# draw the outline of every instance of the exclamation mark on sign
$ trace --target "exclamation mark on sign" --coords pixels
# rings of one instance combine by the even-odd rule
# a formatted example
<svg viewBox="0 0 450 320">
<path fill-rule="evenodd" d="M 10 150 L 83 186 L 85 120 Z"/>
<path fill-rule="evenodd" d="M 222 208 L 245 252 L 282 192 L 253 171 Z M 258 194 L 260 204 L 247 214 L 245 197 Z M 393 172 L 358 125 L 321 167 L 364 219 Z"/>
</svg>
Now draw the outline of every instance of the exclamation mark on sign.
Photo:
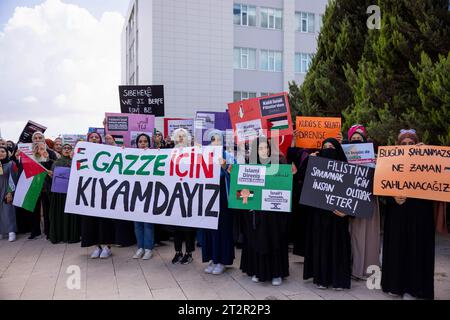
<svg viewBox="0 0 450 320">
<path fill-rule="evenodd" d="M 358 205 L 358 201 L 356 201 L 353 211 L 354 214 Z"/>
</svg>

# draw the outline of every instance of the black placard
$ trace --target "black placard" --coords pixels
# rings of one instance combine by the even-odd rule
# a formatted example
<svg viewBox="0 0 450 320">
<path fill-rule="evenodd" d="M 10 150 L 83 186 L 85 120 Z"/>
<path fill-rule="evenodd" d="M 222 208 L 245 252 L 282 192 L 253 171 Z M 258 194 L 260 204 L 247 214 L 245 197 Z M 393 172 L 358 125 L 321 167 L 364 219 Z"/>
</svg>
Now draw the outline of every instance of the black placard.
<svg viewBox="0 0 450 320">
<path fill-rule="evenodd" d="M 32 141 L 32 135 L 36 132 L 38 131 L 43 133 L 45 132 L 47 128 L 46 127 L 36 123 L 32 121 L 28 121 L 19 138 L 19 143 L 31 143 Z"/>
<path fill-rule="evenodd" d="M 346 214 L 357 217 L 365 218 L 372 217 L 374 206 L 373 185 L 374 169 L 369 167 L 352 164 L 320 157 L 310 157 L 308 163 L 306 174 L 300 199 L 300 203 L 310 206 L 331 211 L 337 210 Z"/>
<path fill-rule="evenodd" d="M 153 115 L 157 117 L 164 117 L 164 85 L 148 85 L 144 86 L 140 85 L 141 86 L 119 86 L 119 94 L 122 113 L 141 114 Z"/>
<path fill-rule="evenodd" d="M 263 117 L 274 115 L 282 114 L 287 112 L 286 102 L 284 94 L 279 96 L 276 96 L 268 98 L 260 99 L 260 103 L 261 113 Z"/>
</svg>

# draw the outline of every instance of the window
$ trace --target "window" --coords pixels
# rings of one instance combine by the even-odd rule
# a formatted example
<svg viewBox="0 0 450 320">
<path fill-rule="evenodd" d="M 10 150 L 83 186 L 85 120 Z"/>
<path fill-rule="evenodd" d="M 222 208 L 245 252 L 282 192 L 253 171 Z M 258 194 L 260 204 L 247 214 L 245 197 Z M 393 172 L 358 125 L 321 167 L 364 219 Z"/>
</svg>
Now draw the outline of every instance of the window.
<svg viewBox="0 0 450 320">
<path fill-rule="evenodd" d="M 239 4 L 234 4 L 233 10 L 234 18 L 234 25 L 249 26 L 256 26 L 256 8 L 255 6 L 251 6 Z"/>
<path fill-rule="evenodd" d="M 323 25 L 323 16 L 321 13 L 319 16 L 319 25 L 318 23 L 319 33 Z"/>
<path fill-rule="evenodd" d="M 256 92 L 247 92 L 235 91 L 234 90 L 233 95 L 234 102 L 238 101 L 245 100 L 253 98 L 256 98 Z"/>
<path fill-rule="evenodd" d="M 244 69 L 255 70 L 256 68 L 256 49 L 244 48 L 234 48 L 234 68 L 237 69 Z"/>
<path fill-rule="evenodd" d="M 309 69 L 312 59 L 313 55 L 312 54 L 302 53 L 296 53 L 295 56 L 295 73 L 307 73 Z"/>
<path fill-rule="evenodd" d="M 300 12 L 296 14 L 296 25 L 297 23 L 296 30 L 298 31 L 306 33 L 314 33 L 315 31 L 314 21 L 315 19 L 315 15 L 314 13 Z"/>
<path fill-rule="evenodd" d="M 262 97 L 274 95 L 276 93 L 266 92 L 261 92 L 260 95 Z"/>
<path fill-rule="evenodd" d="M 283 25 L 282 16 L 282 10 L 269 8 L 261 8 L 260 11 L 260 17 L 261 21 L 260 25 L 262 28 L 275 29 L 282 29 L 282 23 Z"/>
<path fill-rule="evenodd" d="M 277 51 L 265 50 L 261 50 L 260 53 L 260 69 L 264 71 L 274 71 L 279 72 L 283 71 L 282 54 L 282 52 Z"/>
</svg>

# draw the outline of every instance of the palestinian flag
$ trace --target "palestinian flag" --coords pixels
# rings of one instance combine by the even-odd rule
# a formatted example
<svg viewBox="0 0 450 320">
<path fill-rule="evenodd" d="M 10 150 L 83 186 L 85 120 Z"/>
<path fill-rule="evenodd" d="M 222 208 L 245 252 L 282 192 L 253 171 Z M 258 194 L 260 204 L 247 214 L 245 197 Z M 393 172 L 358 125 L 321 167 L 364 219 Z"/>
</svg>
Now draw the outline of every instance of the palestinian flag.
<svg viewBox="0 0 450 320">
<path fill-rule="evenodd" d="M 272 118 L 268 119 L 269 125 L 270 130 L 282 130 L 287 129 L 289 128 L 289 124 L 287 116 L 284 116 L 280 117 Z"/>
<path fill-rule="evenodd" d="M 42 190 L 45 179 L 47 175 L 46 169 L 27 155 L 22 152 L 21 157 L 23 171 L 15 188 L 15 192 L 13 204 L 16 206 L 32 212 L 34 211 L 37 201 Z"/>
</svg>

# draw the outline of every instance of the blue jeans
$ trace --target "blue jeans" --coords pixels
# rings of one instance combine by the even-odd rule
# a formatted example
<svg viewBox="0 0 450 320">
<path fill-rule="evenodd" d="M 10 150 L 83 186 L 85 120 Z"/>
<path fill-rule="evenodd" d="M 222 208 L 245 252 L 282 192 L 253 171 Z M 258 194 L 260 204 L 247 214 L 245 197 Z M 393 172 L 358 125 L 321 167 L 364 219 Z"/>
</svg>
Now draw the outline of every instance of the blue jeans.
<svg viewBox="0 0 450 320">
<path fill-rule="evenodd" d="M 140 248 L 152 250 L 154 247 L 154 225 L 150 223 L 136 222 L 135 223 L 135 234 L 137 239 L 138 249 Z"/>
</svg>

